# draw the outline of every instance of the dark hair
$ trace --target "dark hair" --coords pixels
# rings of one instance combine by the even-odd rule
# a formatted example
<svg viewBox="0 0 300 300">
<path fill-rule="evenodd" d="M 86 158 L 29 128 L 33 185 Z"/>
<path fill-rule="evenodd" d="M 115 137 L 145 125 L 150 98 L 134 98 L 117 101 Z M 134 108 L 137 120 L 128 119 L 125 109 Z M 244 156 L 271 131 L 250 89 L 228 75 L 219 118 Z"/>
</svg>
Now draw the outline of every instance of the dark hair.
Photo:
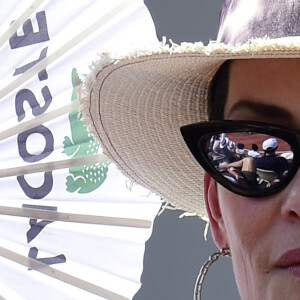
<svg viewBox="0 0 300 300">
<path fill-rule="evenodd" d="M 264 150 L 264 154 L 275 154 L 276 150 L 277 150 L 278 146 L 274 148 L 268 148 Z"/>
<path fill-rule="evenodd" d="M 257 151 L 258 149 L 258 148 L 257 144 L 252 144 L 252 150 Z"/>
<path fill-rule="evenodd" d="M 229 74 L 230 70 L 231 60 L 229 60 L 224 62 L 216 73 L 211 82 L 211 86 L 210 93 L 208 99 L 208 112 L 209 120 L 224 120 L 224 110 L 228 94 L 229 82 Z"/>
</svg>

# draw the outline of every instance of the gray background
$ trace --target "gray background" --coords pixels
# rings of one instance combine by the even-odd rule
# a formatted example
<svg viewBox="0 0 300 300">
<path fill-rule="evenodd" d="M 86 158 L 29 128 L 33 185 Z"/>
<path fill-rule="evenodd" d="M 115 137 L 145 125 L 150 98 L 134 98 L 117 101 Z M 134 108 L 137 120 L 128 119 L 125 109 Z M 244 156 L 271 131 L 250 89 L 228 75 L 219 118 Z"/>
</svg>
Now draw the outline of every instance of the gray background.
<svg viewBox="0 0 300 300">
<path fill-rule="evenodd" d="M 201 266 L 211 254 L 217 250 L 209 233 L 207 242 L 203 239 L 205 223 L 196 217 L 178 218 L 181 212 L 177 211 L 165 211 L 162 215 L 156 218 L 153 235 L 147 243 L 145 255 L 144 270 L 142 277 L 143 286 L 133 300 L 193 300 L 194 283 Z M 209 40 L 216 37 L 219 13 L 223 0 L 145 0 L 155 23 L 158 37 L 165 36 L 178 43 L 185 41 L 201 41 L 207 44 Z M 203 295 L 203 300 L 240 300 L 234 279 L 230 258 L 222 258 L 217 264 L 213 265 L 205 280 Z"/>
</svg>

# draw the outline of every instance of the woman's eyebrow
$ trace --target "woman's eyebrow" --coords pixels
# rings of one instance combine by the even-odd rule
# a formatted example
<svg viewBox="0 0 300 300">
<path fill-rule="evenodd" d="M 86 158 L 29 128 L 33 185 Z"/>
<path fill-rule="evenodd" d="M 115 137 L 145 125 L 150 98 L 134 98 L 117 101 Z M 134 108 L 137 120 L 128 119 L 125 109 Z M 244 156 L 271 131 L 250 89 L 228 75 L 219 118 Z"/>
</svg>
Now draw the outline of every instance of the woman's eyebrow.
<svg viewBox="0 0 300 300">
<path fill-rule="evenodd" d="M 255 113 L 265 117 L 280 118 L 286 118 L 293 119 L 293 117 L 291 113 L 287 110 L 285 108 L 270 104 L 263 103 L 263 101 L 255 100 L 256 101 L 250 100 L 241 100 L 232 106 L 228 113 L 229 118 L 234 113 L 238 111 L 245 110 L 251 111 Z"/>
</svg>

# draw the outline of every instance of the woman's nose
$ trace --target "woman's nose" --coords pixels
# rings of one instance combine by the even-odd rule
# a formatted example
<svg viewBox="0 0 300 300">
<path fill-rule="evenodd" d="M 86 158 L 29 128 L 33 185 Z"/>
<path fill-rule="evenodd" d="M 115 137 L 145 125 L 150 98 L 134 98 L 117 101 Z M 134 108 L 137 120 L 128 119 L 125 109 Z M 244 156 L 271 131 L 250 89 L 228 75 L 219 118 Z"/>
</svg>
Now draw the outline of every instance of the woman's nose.
<svg viewBox="0 0 300 300">
<path fill-rule="evenodd" d="M 281 213 L 284 218 L 290 221 L 299 221 L 300 223 L 300 168 L 295 175 L 293 179 L 289 184 L 284 190 L 282 195 L 283 197 L 281 209 Z"/>
</svg>

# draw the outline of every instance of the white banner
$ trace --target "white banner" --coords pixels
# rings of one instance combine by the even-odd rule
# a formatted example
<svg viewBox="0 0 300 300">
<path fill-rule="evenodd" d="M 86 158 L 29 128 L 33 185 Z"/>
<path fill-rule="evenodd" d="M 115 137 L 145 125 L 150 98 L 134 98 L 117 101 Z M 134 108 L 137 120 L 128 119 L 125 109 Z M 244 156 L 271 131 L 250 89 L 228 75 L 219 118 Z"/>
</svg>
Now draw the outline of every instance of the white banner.
<svg viewBox="0 0 300 300">
<path fill-rule="evenodd" d="M 11 299 L 131 299 L 140 287 L 145 242 L 151 235 L 153 221 L 160 207 L 160 200 L 137 185 L 131 188 L 130 182 L 122 176 L 113 163 L 106 161 L 90 165 L 82 165 L 54 171 L 48 170 L 26 175 L 28 166 L 86 157 L 101 153 L 101 147 L 87 132 L 86 128 L 78 119 L 78 114 L 76 110 L 26 130 L 26 122 L 40 118 L 57 109 L 76 102 L 82 89 L 83 75 L 89 72 L 88 67 L 100 52 L 124 50 L 133 46 L 140 47 L 157 42 L 153 22 L 142 0 L 125 1 L 109 0 L 73 0 L 35 1 L 33 6 L 30 1 L 11 0 L 1 4 L 0 16 L 2 21 L 0 32 L 8 36 L 0 49 L 2 61 L 0 72 L 0 125 L 0 177 L 0 225 L 2 229 L 0 236 L 0 296 Z M 25 20 L 14 35 L 8 31 L 19 22 L 19 17 L 30 7 L 38 5 Z M 42 262 L 42 267 L 33 263 Z M 113 226 L 114 222 L 123 226 Z"/>
</svg>

